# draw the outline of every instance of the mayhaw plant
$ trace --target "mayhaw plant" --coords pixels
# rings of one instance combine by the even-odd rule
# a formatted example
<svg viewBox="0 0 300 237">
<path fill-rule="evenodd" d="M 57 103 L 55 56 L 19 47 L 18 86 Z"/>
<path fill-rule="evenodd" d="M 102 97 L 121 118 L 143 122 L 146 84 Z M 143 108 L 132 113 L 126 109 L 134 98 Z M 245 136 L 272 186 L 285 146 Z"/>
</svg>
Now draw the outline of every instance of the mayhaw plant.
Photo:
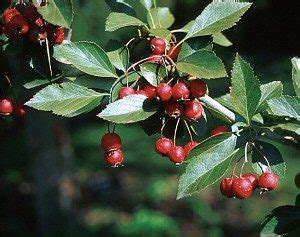
<svg viewBox="0 0 300 237">
<path fill-rule="evenodd" d="M 48 35 L 41 45 L 47 55 L 49 69 L 45 72 L 39 71 L 37 56 L 28 50 L 29 65 L 45 78 L 25 83 L 26 89 L 46 85 L 29 100 L 26 105 L 39 110 L 49 111 L 61 116 L 72 117 L 106 106 L 97 116 L 109 123 L 108 132 L 101 138 L 101 145 L 105 152 L 104 159 L 109 165 L 116 167 L 126 162 L 126 151 L 116 130 L 116 124 L 138 123 L 149 136 L 160 134 L 153 147 L 159 155 L 168 157 L 175 165 L 186 164 L 186 169 L 180 178 L 177 199 L 188 196 L 200 191 L 221 179 L 232 163 L 231 176 L 220 181 L 220 191 L 224 196 L 244 199 L 249 197 L 257 187 L 264 191 L 274 190 L 285 175 L 286 166 L 281 153 L 271 141 L 281 142 L 286 145 L 298 147 L 300 124 L 300 88 L 299 83 L 300 61 L 297 57 L 292 59 L 293 69 L 292 78 L 297 96 L 282 95 L 283 86 L 280 80 L 261 85 L 252 68 L 240 55 L 236 54 L 232 70 L 229 77 L 222 61 L 213 51 L 214 43 L 226 47 L 232 44 L 222 32 L 227 29 L 233 27 L 250 7 L 252 3 L 227 0 L 211 2 L 197 18 L 179 29 L 170 29 L 175 19 L 167 7 L 157 7 L 156 2 L 151 0 L 136 1 L 133 6 L 125 1 L 106 1 L 113 11 L 107 18 L 105 28 L 110 33 L 122 28 L 134 28 L 136 33 L 124 43 L 114 40 L 110 40 L 106 51 L 95 43 L 84 41 L 70 42 L 73 13 L 71 0 L 61 1 L 50 0 L 36 7 L 40 17 L 50 24 L 65 27 L 68 35 L 61 45 L 48 44 Z M 217 98 L 209 97 L 209 80 L 230 77 L 231 81 L 230 93 Z M 136 18 L 135 5 L 144 5 L 148 23 Z M 244 173 L 245 165 L 252 166 L 253 172 Z M 19 27 L 17 33 L 23 35 Z M 89 84 L 90 89 L 81 84 Z M 121 149 L 125 150 L 125 159 Z"/>
</svg>

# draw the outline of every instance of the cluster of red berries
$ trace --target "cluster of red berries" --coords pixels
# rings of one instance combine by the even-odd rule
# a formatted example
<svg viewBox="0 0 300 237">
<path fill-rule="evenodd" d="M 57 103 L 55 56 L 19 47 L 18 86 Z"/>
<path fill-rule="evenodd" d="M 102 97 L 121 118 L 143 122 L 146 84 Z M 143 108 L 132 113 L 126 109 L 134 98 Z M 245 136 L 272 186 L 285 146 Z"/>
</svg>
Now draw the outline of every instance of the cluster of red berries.
<svg viewBox="0 0 300 237">
<path fill-rule="evenodd" d="M 45 42 L 46 38 L 53 44 L 61 44 L 64 39 L 64 30 L 61 26 L 56 26 L 45 21 L 42 16 L 38 13 L 37 9 L 34 5 L 30 3 L 26 4 L 21 2 L 14 7 L 5 9 L 2 16 L 3 26 L 1 26 L 1 34 L 3 33 L 9 38 L 13 40 L 17 40 L 24 36 L 28 36 L 31 41 L 35 43 L 40 43 Z"/>
<path fill-rule="evenodd" d="M 121 150 L 122 144 L 121 139 L 119 135 L 115 133 L 107 133 L 102 137 L 101 141 L 101 145 L 105 152 L 104 157 L 104 158 L 107 163 L 113 167 L 117 167 L 122 164 L 124 156 L 122 151 Z"/>
<path fill-rule="evenodd" d="M 254 175 L 250 173 L 245 174 L 240 177 L 232 178 L 226 178 L 221 181 L 220 186 L 220 190 L 222 194 L 223 195 L 230 198 L 234 197 L 236 198 L 245 199 L 251 196 L 253 192 L 256 188 L 259 188 L 264 191 L 270 191 L 275 189 L 278 185 L 278 177 L 277 175 L 273 173 L 268 171 L 261 174 L 258 178 Z"/>
<path fill-rule="evenodd" d="M 14 105 L 13 101 L 10 99 L 1 99 L 0 102 L 0 114 L 5 116 L 13 114 L 14 115 L 17 117 L 23 117 L 27 114 L 26 113 L 24 106 L 22 104 L 18 104 Z"/>
</svg>

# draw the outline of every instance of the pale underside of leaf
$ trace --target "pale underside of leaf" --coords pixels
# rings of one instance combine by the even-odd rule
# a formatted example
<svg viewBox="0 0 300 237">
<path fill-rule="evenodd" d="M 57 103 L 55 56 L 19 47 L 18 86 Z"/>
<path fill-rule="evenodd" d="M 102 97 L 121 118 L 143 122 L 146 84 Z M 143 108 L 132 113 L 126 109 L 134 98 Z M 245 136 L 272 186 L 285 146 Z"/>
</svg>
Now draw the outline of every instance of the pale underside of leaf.
<svg viewBox="0 0 300 237">
<path fill-rule="evenodd" d="M 294 97 L 286 95 L 283 95 L 283 96 L 276 98 L 268 100 L 267 102 L 270 109 L 273 114 L 279 116 L 284 116 L 297 119 L 298 120 L 300 120 L 300 98 L 298 97 Z"/>
<path fill-rule="evenodd" d="M 108 31 L 114 31 L 121 28 L 131 26 L 142 26 L 147 25 L 135 17 L 134 17 L 124 14 L 126 13 L 121 13 L 113 12 L 111 13 L 110 13 L 106 21 L 105 30 Z"/>
</svg>

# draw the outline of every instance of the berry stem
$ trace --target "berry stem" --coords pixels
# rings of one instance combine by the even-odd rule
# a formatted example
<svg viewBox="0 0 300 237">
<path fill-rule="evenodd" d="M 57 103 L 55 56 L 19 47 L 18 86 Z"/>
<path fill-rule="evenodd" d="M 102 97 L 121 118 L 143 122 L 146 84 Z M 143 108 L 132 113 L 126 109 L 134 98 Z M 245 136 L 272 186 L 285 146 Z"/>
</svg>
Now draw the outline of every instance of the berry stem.
<svg viewBox="0 0 300 237">
<path fill-rule="evenodd" d="M 184 120 L 185 125 L 188 131 L 191 141 L 193 141 L 193 137 L 190 129 L 186 120 Z"/>
<path fill-rule="evenodd" d="M 177 120 L 174 132 L 173 143 L 174 141 L 174 146 L 176 146 L 176 138 L 178 127 L 180 120 L 180 116 Z"/>
<path fill-rule="evenodd" d="M 271 167 L 269 162 L 265 155 L 256 147 L 255 143 L 252 143 L 253 147 L 259 152 L 266 162 L 268 167 L 269 171 L 271 171 Z"/>
<path fill-rule="evenodd" d="M 165 59 L 168 59 L 174 67 L 176 67 L 176 63 L 167 55 L 163 55 L 167 58 Z M 172 51 L 173 51 L 173 50 L 172 49 Z"/>
<path fill-rule="evenodd" d="M 246 142 L 245 148 L 244 151 L 244 161 L 241 167 L 240 174 L 240 178 L 242 176 L 243 170 L 246 163 L 248 163 L 248 156 L 247 158 L 248 148 L 249 142 Z"/>
<path fill-rule="evenodd" d="M 167 120 L 167 121 L 164 122 L 162 126 L 160 131 L 161 135 L 162 138 L 163 136 L 163 131 L 166 125 L 170 119 L 169 117 Z"/>
<path fill-rule="evenodd" d="M 51 61 L 50 55 L 49 44 L 48 38 L 46 38 L 45 43 L 46 41 L 46 45 L 47 57 L 48 63 L 50 75 L 51 78 L 53 74 L 52 70 Z"/>
</svg>

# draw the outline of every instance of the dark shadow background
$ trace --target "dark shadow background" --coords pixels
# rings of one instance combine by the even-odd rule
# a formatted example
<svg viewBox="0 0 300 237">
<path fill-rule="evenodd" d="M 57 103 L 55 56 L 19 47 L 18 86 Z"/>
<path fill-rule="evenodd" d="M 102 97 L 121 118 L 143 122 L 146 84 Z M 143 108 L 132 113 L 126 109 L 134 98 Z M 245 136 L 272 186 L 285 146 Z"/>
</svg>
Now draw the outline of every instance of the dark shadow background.
<svg viewBox="0 0 300 237">
<path fill-rule="evenodd" d="M 178 236 L 199 237 L 203 236 L 224 237 L 242 236 L 246 237 L 259 236 L 259 225 L 273 208 L 280 205 L 293 204 L 298 191 L 293 183 L 294 176 L 299 170 L 299 152 L 287 147 L 279 146 L 287 162 L 288 172 L 286 179 L 280 183 L 278 190 L 264 195 L 255 194 L 247 201 L 227 199 L 219 194 L 218 183 L 196 195 L 177 201 L 175 201 L 178 178 L 184 167 L 174 167 L 166 160 L 156 155 L 152 148 L 157 137 L 147 137 L 139 127 L 133 125 L 116 127 L 124 142 L 124 151 L 126 155 L 125 166 L 118 169 L 112 169 L 103 162 L 103 154 L 99 146 L 99 139 L 106 130 L 106 124 L 94 116 L 102 109 L 98 108 L 95 112 L 70 119 L 61 118 L 50 114 L 29 109 L 25 121 L 18 121 L 8 118 L 1 120 L 0 177 L 1 216 L 0 229 L 1 236 L 80 236 Z M 224 32 L 235 45 L 228 48 L 216 46 L 215 51 L 224 61 L 229 73 L 236 51 L 252 64 L 258 77 L 262 83 L 277 80 L 284 82 L 284 93 L 294 94 L 292 88 L 290 59 L 300 54 L 299 39 L 299 1 L 289 0 L 282 1 L 260 0 L 255 2 L 238 25 Z M 127 30 L 120 30 L 117 35 L 104 32 L 104 22 L 109 13 L 109 9 L 104 0 L 76 0 L 72 41 L 84 40 L 93 41 L 104 47 L 110 39 L 114 37 L 125 42 L 130 38 Z M 30 80 L 24 70 L 22 58 L 12 53 L 16 48 L 9 53 L 1 56 L 0 62 L 1 72 L 11 75 L 13 83 L 21 101 L 27 101 L 35 91 L 26 92 L 22 86 L 26 80 Z M 173 28 L 181 27 L 197 16 L 210 1 L 188 0 L 158 0 L 160 6 L 169 6 L 177 19 Z M 214 97 L 228 92 L 229 79 L 209 81 L 209 87 Z M 146 18 L 141 6 L 137 14 L 142 18 Z M 3 10 L 4 1 L 0 3 Z"/>
</svg>

